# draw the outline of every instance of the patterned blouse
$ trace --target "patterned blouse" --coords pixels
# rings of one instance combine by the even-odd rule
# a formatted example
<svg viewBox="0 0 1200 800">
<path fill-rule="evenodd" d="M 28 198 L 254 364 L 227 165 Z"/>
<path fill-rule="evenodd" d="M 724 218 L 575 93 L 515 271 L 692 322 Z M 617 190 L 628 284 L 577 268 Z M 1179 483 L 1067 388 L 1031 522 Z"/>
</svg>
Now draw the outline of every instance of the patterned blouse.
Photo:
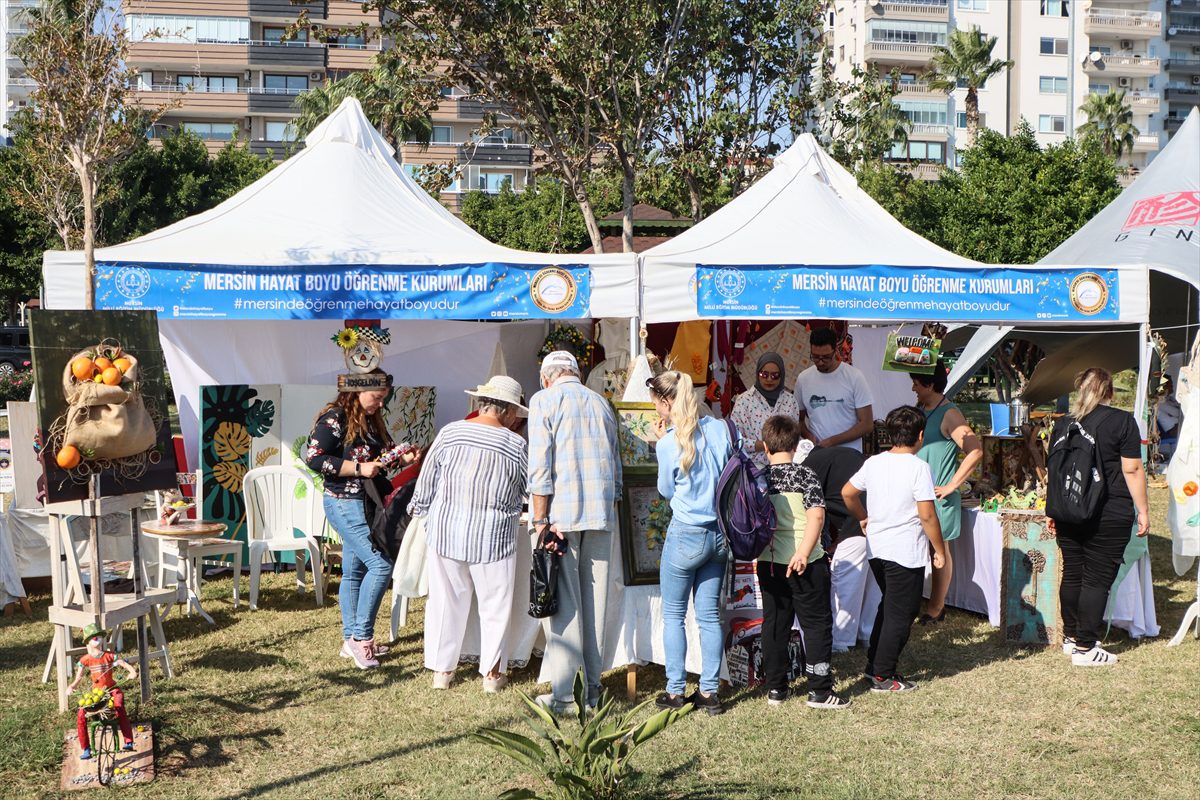
<svg viewBox="0 0 1200 800">
<path fill-rule="evenodd" d="M 817 475 L 808 467 L 796 464 L 774 464 L 769 466 L 767 478 L 769 496 L 775 508 L 777 526 L 772 542 L 767 551 L 761 555 L 759 559 L 786 565 L 800 545 L 807 522 L 807 510 L 815 508 L 824 508 L 825 504 L 823 488 Z M 808 555 L 810 563 L 825 556 L 819 538 Z"/>
<path fill-rule="evenodd" d="M 308 467 L 322 476 L 324 480 L 324 494 L 340 499 L 364 497 L 363 479 L 359 477 L 338 475 L 342 466 L 346 461 L 364 463 L 378 459 L 386 445 L 368 428 L 363 437 L 348 443 L 344 440 L 345 414 L 340 408 L 334 408 L 323 414 L 317 419 L 307 445 L 307 451 L 304 460 Z"/>
<path fill-rule="evenodd" d="M 761 440 L 763 427 L 768 418 L 778 415 L 788 416 L 795 420 L 799 418 L 799 409 L 792 392 L 785 389 L 780 392 L 774 407 L 753 387 L 737 397 L 730 417 L 741 436 L 744 449 L 751 455 L 756 465 L 760 468 L 767 467 L 767 458 L 761 449 L 754 450 L 755 442 Z"/>
</svg>

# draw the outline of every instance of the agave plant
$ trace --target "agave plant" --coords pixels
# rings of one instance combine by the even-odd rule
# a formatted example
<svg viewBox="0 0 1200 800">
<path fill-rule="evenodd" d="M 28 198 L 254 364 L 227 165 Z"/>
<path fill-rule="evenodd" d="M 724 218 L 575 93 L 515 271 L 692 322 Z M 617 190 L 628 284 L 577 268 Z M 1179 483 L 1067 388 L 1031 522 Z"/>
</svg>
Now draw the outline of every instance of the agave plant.
<svg viewBox="0 0 1200 800">
<path fill-rule="evenodd" d="M 677 710 L 663 710 L 637 724 L 636 718 L 651 701 L 645 701 L 618 718 L 614 711 L 614 701 L 607 691 L 602 693 L 595 713 L 589 716 L 585 678 L 582 669 L 577 672 L 573 686 L 574 719 L 579 727 L 579 734 L 568 733 L 556 717 L 524 693 L 517 692 L 535 716 L 531 723 L 541 743 L 518 733 L 492 728 L 481 729 L 472 738 L 515 760 L 547 782 L 543 793 L 526 788 L 510 789 L 500 794 L 497 800 L 614 800 L 623 796 L 624 782 L 631 774 L 629 760 L 640 747 L 691 711 L 692 706 L 688 704 Z"/>
</svg>

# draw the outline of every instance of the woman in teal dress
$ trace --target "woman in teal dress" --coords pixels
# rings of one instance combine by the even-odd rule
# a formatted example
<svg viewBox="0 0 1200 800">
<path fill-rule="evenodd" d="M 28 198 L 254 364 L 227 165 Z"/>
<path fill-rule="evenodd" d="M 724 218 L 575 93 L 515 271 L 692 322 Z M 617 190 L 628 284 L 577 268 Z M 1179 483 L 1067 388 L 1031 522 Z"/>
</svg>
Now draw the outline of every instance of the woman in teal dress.
<svg viewBox="0 0 1200 800">
<path fill-rule="evenodd" d="M 935 486 L 936 504 L 944 542 L 949 542 L 958 537 L 961 531 L 961 497 L 959 489 L 980 462 L 983 454 L 981 444 L 957 406 L 944 396 L 948 375 L 944 362 L 939 360 L 932 375 L 912 375 L 912 386 L 918 405 L 924 412 L 927 418 L 923 445 L 917 456 L 929 464 Z M 931 591 L 926 606 L 926 613 L 919 618 L 922 625 L 941 622 L 945 615 L 945 601 L 952 574 L 952 548 L 946 547 L 943 567 L 933 569 Z M 959 450 L 966 453 L 960 464 L 958 458 Z"/>
</svg>

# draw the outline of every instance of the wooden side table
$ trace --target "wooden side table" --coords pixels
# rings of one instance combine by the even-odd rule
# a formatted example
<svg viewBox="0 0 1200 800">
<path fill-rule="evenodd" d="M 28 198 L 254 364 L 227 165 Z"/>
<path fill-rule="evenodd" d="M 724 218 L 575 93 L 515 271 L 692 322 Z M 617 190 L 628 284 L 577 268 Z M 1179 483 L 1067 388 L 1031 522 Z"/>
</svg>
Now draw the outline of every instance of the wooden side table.
<svg viewBox="0 0 1200 800">
<path fill-rule="evenodd" d="M 177 587 L 177 602 L 186 605 L 186 613 L 190 614 L 193 609 L 210 624 L 215 624 L 214 620 L 202 607 L 200 598 L 201 570 L 198 562 L 204 555 L 215 555 L 217 550 L 234 556 L 234 604 L 238 606 L 241 560 L 241 543 L 218 538 L 228 527 L 223 523 L 198 520 L 184 520 L 172 525 L 163 525 L 157 521 L 142 523 L 141 529 L 144 534 L 155 537 L 159 543 L 161 560 L 164 549 L 174 553 L 176 561 Z"/>
</svg>

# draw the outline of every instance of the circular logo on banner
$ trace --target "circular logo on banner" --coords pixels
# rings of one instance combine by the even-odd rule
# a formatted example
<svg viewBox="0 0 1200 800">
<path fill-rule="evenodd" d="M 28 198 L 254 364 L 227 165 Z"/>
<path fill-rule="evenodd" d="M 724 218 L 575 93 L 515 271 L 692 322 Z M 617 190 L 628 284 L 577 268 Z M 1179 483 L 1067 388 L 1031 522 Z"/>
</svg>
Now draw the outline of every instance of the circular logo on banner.
<svg viewBox="0 0 1200 800">
<path fill-rule="evenodd" d="M 1084 315 L 1092 315 L 1098 313 L 1106 306 L 1109 293 L 1107 282 L 1098 274 L 1091 272 L 1085 272 L 1075 277 L 1072 281 L 1070 287 L 1070 300 L 1075 309 Z"/>
<path fill-rule="evenodd" d="M 561 313 L 573 305 L 577 295 L 577 286 L 574 277 L 567 271 L 558 267 L 547 267 L 536 273 L 532 279 L 530 286 L 531 297 L 536 306 L 547 313 Z"/>
<path fill-rule="evenodd" d="M 117 290 L 121 295 L 130 300 L 138 300 L 148 292 L 150 287 L 150 276 L 147 270 L 140 267 L 121 267 L 114 276 L 114 284 Z"/>
<path fill-rule="evenodd" d="M 746 288 L 746 278 L 740 270 L 731 268 L 725 268 L 717 271 L 714 281 L 715 287 L 720 294 L 728 300 L 735 300 Z"/>
</svg>

